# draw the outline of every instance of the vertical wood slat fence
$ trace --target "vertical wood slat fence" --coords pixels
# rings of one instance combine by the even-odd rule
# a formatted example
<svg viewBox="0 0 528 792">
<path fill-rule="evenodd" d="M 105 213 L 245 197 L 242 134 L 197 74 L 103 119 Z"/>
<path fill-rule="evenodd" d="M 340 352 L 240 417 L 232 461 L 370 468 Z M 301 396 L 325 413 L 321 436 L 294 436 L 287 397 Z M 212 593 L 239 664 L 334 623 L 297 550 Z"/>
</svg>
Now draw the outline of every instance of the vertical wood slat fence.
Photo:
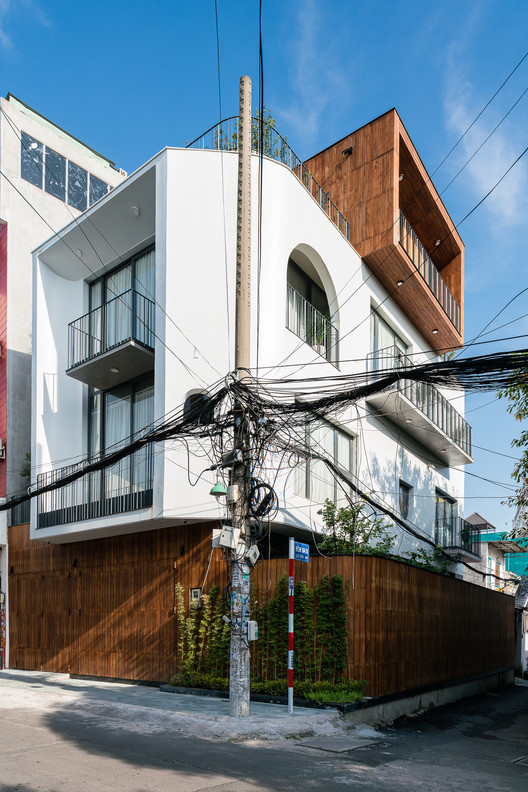
<svg viewBox="0 0 528 792">
<path fill-rule="evenodd" d="M 29 540 L 29 526 L 13 526 L 9 530 L 10 667 L 129 679 L 166 682 L 175 671 L 177 621 L 174 612 L 176 583 L 181 583 L 188 603 L 190 588 L 202 587 L 211 549 L 211 524 L 197 524 L 57 546 Z M 314 587 L 323 575 L 341 574 L 347 587 L 349 662 L 349 677 L 368 680 L 367 694 L 373 696 L 409 690 L 513 665 L 514 645 L 514 600 L 510 596 L 381 557 L 312 557 L 309 563 L 295 562 L 295 577 Z M 258 600 L 274 595 L 277 580 L 288 574 L 288 558 L 260 562 L 251 575 Z M 222 589 L 227 582 L 225 562 L 220 551 L 214 550 L 205 590 L 217 583 Z"/>
</svg>

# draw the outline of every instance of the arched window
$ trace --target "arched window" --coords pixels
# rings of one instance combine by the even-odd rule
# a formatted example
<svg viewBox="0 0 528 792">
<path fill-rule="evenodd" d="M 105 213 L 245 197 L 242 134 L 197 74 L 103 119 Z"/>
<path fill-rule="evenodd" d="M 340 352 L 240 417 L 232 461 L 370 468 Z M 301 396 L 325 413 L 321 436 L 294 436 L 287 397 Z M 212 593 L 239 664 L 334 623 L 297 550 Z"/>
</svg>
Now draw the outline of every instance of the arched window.
<svg viewBox="0 0 528 792">
<path fill-rule="evenodd" d="M 322 282 L 314 266 L 307 255 L 296 249 L 289 258 L 287 272 L 287 327 L 306 343 L 329 361 L 335 363 L 337 359 L 337 347 L 338 335 L 337 328 L 332 324 L 330 307 L 328 298 Z"/>
<path fill-rule="evenodd" d="M 184 402 L 183 417 L 186 419 L 190 419 L 202 425 L 212 423 L 214 416 L 214 411 L 210 402 L 210 397 L 202 392 L 193 392 L 188 394 Z"/>
</svg>

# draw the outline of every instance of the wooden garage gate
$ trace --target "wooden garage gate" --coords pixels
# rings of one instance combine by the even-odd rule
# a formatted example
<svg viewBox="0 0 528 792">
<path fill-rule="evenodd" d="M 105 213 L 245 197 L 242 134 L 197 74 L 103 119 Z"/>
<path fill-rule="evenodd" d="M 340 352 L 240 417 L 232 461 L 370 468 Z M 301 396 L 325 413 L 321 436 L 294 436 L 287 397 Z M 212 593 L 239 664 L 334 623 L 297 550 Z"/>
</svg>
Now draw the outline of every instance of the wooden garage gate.
<svg viewBox="0 0 528 792">
<path fill-rule="evenodd" d="M 211 523 L 176 527 L 64 545 L 53 545 L 29 540 L 29 526 L 13 526 L 9 530 L 10 667 L 63 672 L 123 679 L 167 681 L 175 671 L 176 619 L 174 612 L 176 583 L 181 583 L 188 598 L 189 589 L 202 586 L 211 551 Z M 368 680 L 368 696 L 398 692 L 514 666 L 514 599 L 506 595 L 385 558 L 365 556 L 324 558 L 316 555 L 308 564 L 296 562 L 296 579 L 304 579 L 313 587 L 323 575 L 341 574 L 348 588 L 349 675 Z M 275 559 L 259 564 L 251 575 L 258 599 L 274 593 L 276 581 L 287 574 L 287 559 Z M 206 587 L 226 584 L 226 567 L 220 550 L 213 551 Z"/>
</svg>

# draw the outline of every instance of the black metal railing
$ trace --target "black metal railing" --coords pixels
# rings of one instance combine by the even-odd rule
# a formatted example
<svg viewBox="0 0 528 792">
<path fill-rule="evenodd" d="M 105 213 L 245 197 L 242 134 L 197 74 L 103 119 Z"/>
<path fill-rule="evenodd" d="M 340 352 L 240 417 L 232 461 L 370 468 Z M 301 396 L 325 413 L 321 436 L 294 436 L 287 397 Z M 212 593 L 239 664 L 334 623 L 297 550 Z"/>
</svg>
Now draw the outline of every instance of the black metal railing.
<svg viewBox="0 0 528 792">
<path fill-rule="evenodd" d="M 411 259 L 416 268 L 433 293 L 436 299 L 456 329 L 460 333 L 460 307 L 416 234 L 401 210 L 399 230 L 400 243 Z"/>
<path fill-rule="evenodd" d="M 69 369 L 82 364 L 128 341 L 133 340 L 150 349 L 154 349 L 154 303 L 134 289 L 130 289 L 79 318 L 69 324 L 68 331 Z"/>
<path fill-rule="evenodd" d="M 320 312 L 288 283 L 287 288 L 287 317 L 286 324 L 288 328 L 330 362 L 337 361 L 337 353 L 338 331 L 331 323 L 329 319 Z"/>
<path fill-rule="evenodd" d="M 274 128 L 264 124 L 263 145 L 263 154 L 287 166 L 295 175 L 346 239 L 350 241 L 350 227 L 348 222 L 299 157 L 295 154 L 286 141 Z M 238 144 L 238 117 L 234 116 L 221 121 L 195 140 L 187 144 L 186 148 L 228 151 L 236 151 Z M 258 152 L 260 148 L 259 137 L 259 122 L 257 118 L 252 118 L 252 150 Z"/>
<path fill-rule="evenodd" d="M 445 549 L 458 549 L 462 551 L 471 553 L 480 557 L 479 531 L 473 526 L 461 517 L 448 517 L 435 520 L 435 530 L 434 539 L 435 543 Z"/>
<path fill-rule="evenodd" d="M 417 382 L 403 378 L 389 387 L 396 388 L 401 392 L 448 437 L 468 455 L 472 456 L 472 432 L 471 427 L 434 385 L 422 382 Z M 413 366 L 412 362 L 399 347 L 393 346 L 371 353 L 367 357 L 368 371 L 379 376 L 381 371 L 387 373 L 403 368 Z"/>
<path fill-rule="evenodd" d="M 88 473 L 66 485 L 37 496 L 38 527 L 43 528 L 119 514 L 152 506 L 153 488 L 153 450 L 150 444 L 104 469 Z M 70 466 L 38 475 L 37 486 L 42 487 L 56 482 L 67 475 L 83 469 L 79 466 Z"/>
</svg>

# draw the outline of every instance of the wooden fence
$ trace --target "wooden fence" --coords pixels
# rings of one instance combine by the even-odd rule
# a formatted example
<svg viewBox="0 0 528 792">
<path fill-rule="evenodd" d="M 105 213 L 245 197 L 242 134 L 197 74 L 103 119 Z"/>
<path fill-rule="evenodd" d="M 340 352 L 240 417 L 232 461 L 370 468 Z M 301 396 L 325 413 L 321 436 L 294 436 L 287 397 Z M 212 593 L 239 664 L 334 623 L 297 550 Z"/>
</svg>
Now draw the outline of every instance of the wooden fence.
<svg viewBox="0 0 528 792">
<path fill-rule="evenodd" d="M 175 585 L 180 582 L 188 598 L 190 588 L 202 587 L 211 552 L 211 524 L 197 524 L 60 545 L 30 541 L 28 525 L 9 528 L 10 667 L 127 679 L 167 681 L 174 672 L 177 629 L 175 613 Z M 373 696 L 408 690 L 514 665 L 514 599 L 506 595 L 381 557 L 314 557 L 307 563 L 295 562 L 295 577 L 313 587 L 323 575 L 341 574 L 347 587 L 349 659 L 349 676 L 368 681 L 367 694 Z M 287 559 L 275 559 L 258 564 L 251 576 L 259 601 L 275 594 L 276 581 L 287 574 Z M 226 564 L 219 549 L 212 553 L 205 591 L 215 584 L 226 586 Z"/>
</svg>

